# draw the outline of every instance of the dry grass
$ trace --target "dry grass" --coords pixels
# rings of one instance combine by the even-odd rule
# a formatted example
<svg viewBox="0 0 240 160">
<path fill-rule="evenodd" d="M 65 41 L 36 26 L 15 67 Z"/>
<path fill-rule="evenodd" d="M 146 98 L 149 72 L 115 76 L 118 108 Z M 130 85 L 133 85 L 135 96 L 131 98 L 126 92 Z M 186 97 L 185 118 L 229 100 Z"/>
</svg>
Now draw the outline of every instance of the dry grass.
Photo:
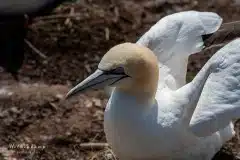
<svg viewBox="0 0 240 160">
<path fill-rule="evenodd" d="M 169 2 L 163 5 L 155 5 L 155 0 L 125 0 L 119 1 L 107 0 L 91 1 L 87 0 L 77 4 L 65 4 L 56 9 L 52 15 L 37 18 L 31 28 L 27 40 L 33 44 L 36 48 L 44 54 L 44 58 L 39 58 L 39 55 L 33 53 L 32 49 L 27 48 L 26 60 L 20 74 L 20 80 L 28 85 L 34 83 L 45 84 L 33 87 L 26 87 L 18 90 L 10 76 L 5 73 L 0 73 L 0 86 L 9 85 L 14 87 L 17 95 L 11 98 L 6 98 L 0 101 L 0 114 L 5 113 L 1 118 L 0 125 L 0 159 L 9 159 L 13 157 L 17 157 L 17 159 L 67 159 L 92 160 L 113 160 L 117 159 L 112 152 L 110 148 L 104 146 L 99 148 L 81 146 L 81 144 L 92 143 L 105 143 L 106 141 L 103 129 L 103 114 L 105 105 L 107 100 L 103 93 L 92 91 L 79 96 L 78 100 L 71 100 L 68 102 L 61 101 L 57 95 L 64 95 L 70 86 L 81 80 L 96 68 L 101 56 L 110 48 L 116 44 L 127 41 L 134 42 L 159 19 L 168 14 L 184 10 L 189 10 L 191 9 L 213 11 L 219 13 L 225 21 L 240 20 L 240 9 L 236 7 L 227 7 L 223 8 L 216 6 L 211 6 L 208 1 L 194 0 L 184 0 L 179 3 L 175 3 Z M 214 52 L 210 52 L 191 56 L 188 68 L 189 80 L 193 77 Z M 16 154 L 16 150 L 8 150 L 7 146 L 11 143 L 15 144 L 22 143 L 45 145 L 47 148 L 41 151 Z M 223 154 L 234 153 L 236 157 L 240 147 L 240 142 L 239 135 L 240 123 L 236 123 L 236 130 L 238 135 L 225 145 L 221 152 Z M 224 156 L 220 155 L 216 160 L 223 160 Z M 60 88 L 54 87 L 57 84 L 62 84 Z"/>
</svg>

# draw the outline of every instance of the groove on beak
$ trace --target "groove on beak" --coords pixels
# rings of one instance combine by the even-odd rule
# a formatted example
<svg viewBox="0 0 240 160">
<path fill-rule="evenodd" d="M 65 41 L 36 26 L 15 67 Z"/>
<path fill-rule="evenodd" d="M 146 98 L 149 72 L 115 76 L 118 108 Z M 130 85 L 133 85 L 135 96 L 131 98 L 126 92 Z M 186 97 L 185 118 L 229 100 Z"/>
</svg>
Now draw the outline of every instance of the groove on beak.
<svg viewBox="0 0 240 160">
<path fill-rule="evenodd" d="M 90 88 L 98 89 L 102 88 L 106 86 L 110 86 L 122 79 L 128 77 L 127 75 L 123 73 L 124 74 L 114 74 L 114 72 L 108 71 L 103 71 L 99 69 L 96 70 L 96 71 L 84 80 L 78 84 L 74 87 L 67 93 L 66 98 L 67 99 L 73 96 L 73 95 L 77 95 L 77 94 L 82 92 Z"/>
</svg>

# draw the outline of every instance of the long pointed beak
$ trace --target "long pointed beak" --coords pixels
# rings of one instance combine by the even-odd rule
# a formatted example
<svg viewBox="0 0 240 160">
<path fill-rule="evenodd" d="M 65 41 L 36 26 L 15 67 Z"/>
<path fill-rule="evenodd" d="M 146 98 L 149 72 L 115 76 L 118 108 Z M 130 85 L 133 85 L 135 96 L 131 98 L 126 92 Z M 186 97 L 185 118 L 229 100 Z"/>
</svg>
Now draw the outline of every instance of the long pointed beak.
<svg viewBox="0 0 240 160">
<path fill-rule="evenodd" d="M 104 71 L 97 69 L 96 71 L 84 80 L 78 84 L 74 87 L 67 93 L 66 98 L 67 99 L 78 93 L 82 92 L 90 88 L 98 89 L 102 88 L 106 86 L 110 86 L 117 82 L 118 81 L 124 78 L 129 77 L 124 74 L 111 74 L 111 72 Z"/>
</svg>

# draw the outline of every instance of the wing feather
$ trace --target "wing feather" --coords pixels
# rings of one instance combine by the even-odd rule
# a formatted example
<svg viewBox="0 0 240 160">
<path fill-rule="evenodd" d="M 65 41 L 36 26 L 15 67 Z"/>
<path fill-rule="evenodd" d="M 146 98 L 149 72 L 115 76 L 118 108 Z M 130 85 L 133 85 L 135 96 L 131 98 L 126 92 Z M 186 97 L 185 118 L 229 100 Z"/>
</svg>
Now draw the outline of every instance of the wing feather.
<svg viewBox="0 0 240 160">
<path fill-rule="evenodd" d="M 217 63 L 218 67 L 216 68 L 216 72 L 211 73 L 208 78 L 205 84 L 196 108 L 191 119 L 190 124 L 190 128 L 196 135 L 201 136 L 207 136 L 225 127 L 235 118 L 240 118 L 240 38 L 230 43 L 220 50 L 211 58 L 209 63 Z"/>
<path fill-rule="evenodd" d="M 222 18 L 215 13 L 209 12 L 185 11 L 187 12 L 181 12 L 170 15 L 163 18 L 153 26 L 141 37 L 137 43 L 138 44 L 145 46 L 149 48 L 155 53 L 158 58 L 159 62 L 159 68 L 160 72 L 159 77 L 159 89 L 163 87 L 167 87 L 174 90 L 179 88 L 185 84 L 187 68 L 188 59 L 189 55 L 196 53 L 200 51 L 204 48 L 204 44 L 202 39 L 202 35 L 210 34 L 218 30 L 222 23 Z"/>
</svg>

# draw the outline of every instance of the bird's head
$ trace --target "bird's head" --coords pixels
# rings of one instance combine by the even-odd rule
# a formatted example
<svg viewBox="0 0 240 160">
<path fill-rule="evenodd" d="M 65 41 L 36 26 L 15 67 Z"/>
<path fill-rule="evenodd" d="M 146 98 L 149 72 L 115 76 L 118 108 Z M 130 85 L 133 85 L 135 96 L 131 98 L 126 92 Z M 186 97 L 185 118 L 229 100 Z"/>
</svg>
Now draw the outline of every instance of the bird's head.
<svg viewBox="0 0 240 160">
<path fill-rule="evenodd" d="M 95 72 L 68 92 L 67 98 L 80 92 L 84 91 L 89 88 L 101 88 L 107 86 L 111 86 L 128 93 L 132 94 L 147 95 L 151 95 L 151 96 L 155 95 L 156 90 L 157 86 L 158 76 L 158 63 L 157 58 L 152 51 L 147 48 L 131 43 L 124 43 L 113 47 L 104 55 L 98 66 L 98 68 Z"/>
</svg>

